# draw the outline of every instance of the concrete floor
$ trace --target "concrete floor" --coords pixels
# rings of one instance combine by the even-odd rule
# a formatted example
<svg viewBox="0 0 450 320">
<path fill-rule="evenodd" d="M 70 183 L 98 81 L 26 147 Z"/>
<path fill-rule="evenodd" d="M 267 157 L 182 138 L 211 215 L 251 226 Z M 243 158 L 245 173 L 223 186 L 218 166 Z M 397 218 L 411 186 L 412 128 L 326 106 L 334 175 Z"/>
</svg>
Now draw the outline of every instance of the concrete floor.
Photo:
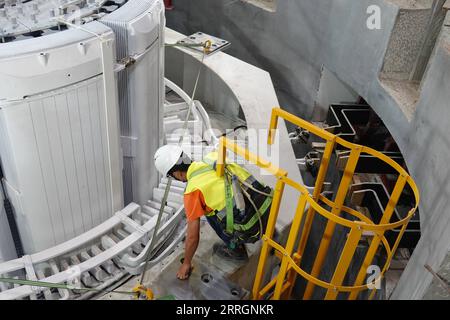
<svg viewBox="0 0 450 320">
<path fill-rule="evenodd" d="M 177 280 L 176 273 L 180 265 L 180 261 L 184 254 L 184 242 L 179 244 L 173 253 L 167 258 L 147 271 L 144 282 L 145 286 L 152 289 L 156 298 L 170 295 L 177 299 L 195 300 L 200 299 L 237 299 L 248 298 L 254 279 L 254 272 L 247 270 L 256 266 L 254 262 L 258 260 L 260 247 L 259 243 L 247 245 L 247 249 L 251 263 L 240 263 L 227 261 L 213 254 L 212 249 L 214 243 L 221 241 L 207 222 L 206 219 L 201 219 L 201 226 L 200 243 L 193 261 L 194 269 L 189 280 Z M 125 291 L 132 291 L 141 277 L 135 276 L 116 290 Z M 129 300 L 134 297 L 115 293 L 102 296 L 99 300 Z M 208 274 L 212 276 L 212 280 L 206 283 L 201 278 Z M 239 280 L 234 282 L 229 279 L 234 279 Z"/>
<path fill-rule="evenodd" d="M 433 277 L 432 283 L 430 285 L 423 298 L 423 300 L 450 300 L 450 251 L 446 257 L 439 270 L 435 270 L 436 273 L 442 277 L 447 284 L 446 288 L 440 281 Z"/>
</svg>

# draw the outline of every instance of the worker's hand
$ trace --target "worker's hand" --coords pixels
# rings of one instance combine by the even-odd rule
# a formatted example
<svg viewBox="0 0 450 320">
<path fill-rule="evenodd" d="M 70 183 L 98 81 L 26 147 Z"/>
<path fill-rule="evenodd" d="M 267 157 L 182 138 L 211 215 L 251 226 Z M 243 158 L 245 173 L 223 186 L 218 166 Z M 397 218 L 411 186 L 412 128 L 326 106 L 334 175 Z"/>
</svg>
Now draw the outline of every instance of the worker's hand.
<svg viewBox="0 0 450 320">
<path fill-rule="evenodd" d="M 192 266 L 190 263 L 183 263 L 179 269 L 177 273 L 177 278 L 181 280 L 185 280 L 188 279 L 191 273 L 193 267 Z"/>
</svg>

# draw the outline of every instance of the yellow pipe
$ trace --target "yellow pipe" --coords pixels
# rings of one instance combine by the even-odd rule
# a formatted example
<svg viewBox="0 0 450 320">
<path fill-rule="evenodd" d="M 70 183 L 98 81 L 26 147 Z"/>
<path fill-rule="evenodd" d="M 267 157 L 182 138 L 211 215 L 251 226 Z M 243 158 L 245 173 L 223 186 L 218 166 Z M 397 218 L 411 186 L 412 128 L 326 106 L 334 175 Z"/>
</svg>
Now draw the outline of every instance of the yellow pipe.
<svg viewBox="0 0 450 320">
<path fill-rule="evenodd" d="M 226 157 L 227 143 L 226 145 L 227 140 L 223 136 L 219 141 L 218 157 L 216 165 L 216 172 L 219 177 L 223 177 L 224 176 L 225 168 Z"/>
<path fill-rule="evenodd" d="M 346 243 L 342 252 L 334 274 L 330 284 L 337 286 L 341 285 L 347 272 L 361 237 L 361 229 L 357 227 L 356 228 L 352 228 L 348 236 Z M 337 290 L 331 290 L 329 289 L 325 297 L 325 300 L 335 300 L 338 294 Z"/>
<path fill-rule="evenodd" d="M 309 274 L 298 266 L 292 258 L 288 256 L 289 263 L 291 268 L 295 269 L 297 273 L 298 273 L 304 278 L 309 281 L 313 282 L 317 285 L 326 289 L 335 289 L 339 291 L 346 292 L 351 292 L 356 291 L 367 290 L 369 285 L 364 285 L 355 287 L 351 286 L 334 286 L 331 284 L 314 277 Z M 272 240 L 270 239 L 266 239 L 270 246 L 280 251 L 285 252 L 284 248 Z"/>
<path fill-rule="evenodd" d="M 318 202 L 319 198 L 321 194 L 327 173 L 332 154 L 334 150 L 335 144 L 335 139 L 331 139 L 333 140 L 328 141 L 326 145 L 317 177 L 314 190 L 312 197 L 314 201 Z M 300 264 L 306 245 L 311 229 L 315 214 L 314 208 L 311 205 L 307 213 L 305 223 L 302 231 L 299 245 L 296 253 L 300 256 L 298 264 Z M 294 270 L 291 270 L 288 276 L 288 281 L 291 283 L 295 283 L 297 274 Z M 288 294 L 290 296 L 292 292 L 293 287 L 292 286 Z"/>
<path fill-rule="evenodd" d="M 296 116 L 285 111 L 278 107 L 279 108 L 273 108 L 272 111 L 270 126 L 269 131 L 268 144 L 272 145 L 274 141 L 274 137 L 278 123 L 280 117 L 302 128 L 307 130 L 313 134 L 318 136 L 328 141 L 335 140 L 336 136 L 327 131 L 316 126 Z"/>
<path fill-rule="evenodd" d="M 256 155 L 244 148 L 224 137 L 221 137 L 219 143 L 219 151 L 216 170 L 218 176 L 223 176 L 224 172 L 224 167 L 226 160 L 226 149 L 230 150 L 234 153 L 242 157 L 246 160 L 257 165 L 259 167 L 267 171 L 275 176 L 280 177 L 287 176 L 287 172 L 275 166 L 271 163 Z"/>
<path fill-rule="evenodd" d="M 302 195 L 299 199 L 296 211 L 296 213 L 291 226 L 291 230 L 286 244 L 285 251 L 277 278 L 277 282 L 275 288 L 274 299 L 279 299 L 287 270 L 289 265 L 289 261 L 287 257 L 291 257 L 293 252 L 295 243 L 298 236 L 297 230 L 300 228 L 304 213 L 306 204 L 306 196 Z M 288 282 L 292 284 L 292 282 Z"/>
<path fill-rule="evenodd" d="M 261 251 L 259 262 L 255 278 L 253 289 L 253 298 L 257 300 L 261 299 L 260 290 L 262 280 L 269 250 L 269 243 L 265 240 L 273 237 L 273 235 L 278 214 L 284 189 L 284 185 L 283 180 L 279 179 L 276 184 L 269 217 L 265 235 L 263 237 L 263 245 Z"/>
<path fill-rule="evenodd" d="M 351 152 L 338 190 L 334 201 L 335 205 L 332 209 L 332 214 L 339 216 L 347 194 L 360 154 L 362 148 L 354 148 Z M 319 275 L 326 257 L 336 225 L 335 221 L 328 221 L 319 248 L 311 273 L 312 277 L 317 277 Z M 304 297 L 305 300 L 310 299 L 313 293 L 315 285 L 311 282 L 309 282 L 305 290 Z"/>
<path fill-rule="evenodd" d="M 396 205 L 400 197 L 405 185 L 407 180 L 405 175 L 401 175 L 398 179 L 388 203 L 384 213 L 380 221 L 380 224 L 384 224 L 389 222 L 391 218 L 394 211 Z M 367 269 L 371 264 L 378 248 L 380 243 L 380 238 L 376 237 L 372 242 L 369 248 L 360 270 L 355 281 L 355 285 L 361 285 L 365 278 L 367 273 Z M 353 300 L 357 298 L 358 293 L 353 293 L 349 296 L 349 300 Z"/>
<path fill-rule="evenodd" d="M 312 198 L 317 202 L 322 191 L 331 158 L 333 150 L 335 145 L 333 140 L 326 144 L 326 146 L 319 171 L 318 173 L 316 182 Z M 307 218 L 301 238 L 298 251 L 296 252 L 302 257 L 304 249 L 306 245 L 306 241 L 309 235 L 313 219 L 314 210 L 311 206 L 308 211 Z"/>
</svg>

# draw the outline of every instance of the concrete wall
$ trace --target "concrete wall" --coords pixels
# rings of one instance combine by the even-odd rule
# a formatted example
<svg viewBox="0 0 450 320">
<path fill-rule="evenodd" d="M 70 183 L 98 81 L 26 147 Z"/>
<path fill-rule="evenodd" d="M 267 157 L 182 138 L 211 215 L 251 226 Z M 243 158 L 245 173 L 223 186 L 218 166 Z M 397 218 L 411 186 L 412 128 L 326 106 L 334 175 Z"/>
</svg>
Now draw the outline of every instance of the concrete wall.
<svg viewBox="0 0 450 320">
<path fill-rule="evenodd" d="M 421 219 L 422 237 L 402 277 L 401 281 L 393 294 L 393 298 L 421 298 L 432 279 L 431 274 L 425 270 L 424 264 L 429 264 L 434 270 L 438 270 L 450 246 L 450 186 L 449 182 L 450 172 L 448 162 L 450 158 L 450 92 L 449 88 L 450 72 L 450 28 L 446 26 L 439 39 L 424 82 L 414 118 L 410 124 L 409 132 L 405 134 L 407 141 L 404 148 L 409 168 L 421 191 Z M 450 25 L 450 15 L 447 15 L 446 24 Z"/>
<path fill-rule="evenodd" d="M 256 66 L 264 69 L 270 73 L 275 84 L 280 104 L 294 111 L 299 105 L 303 115 L 311 115 L 312 109 L 306 106 L 312 106 L 319 83 L 321 63 L 315 60 L 319 48 L 323 46 L 324 39 L 321 34 L 328 19 L 326 15 L 322 21 L 313 21 L 314 12 L 318 14 L 322 11 L 329 1 L 311 1 L 299 3 L 299 1 L 279 1 L 276 14 L 252 5 L 239 2 L 212 0 L 200 0 L 198 1 L 174 1 L 175 10 L 167 13 L 167 26 L 186 34 L 190 34 L 200 30 L 222 37 L 230 41 L 232 45 L 228 53 Z M 314 29 L 314 25 L 320 30 L 313 38 L 307 30 Z M 286 18 L 291 12 L 292 21 L 288 22 Z M 295 66 L 289 62 L 296 61 Z"/>
<path fill-rule="evenodd" d="M 359 95 L 350 87 L 337 78 L 336 76 L 327 69 L 323 68 L 318 91 L 313 118 L 312 120 L 317 121 L 324 121 L 328 112 L 329 106 L 330 104 L 344 102 L 357 102 Z"/>
<path fill-rule="evenodd" d="M 400 9 L 397 4 L 409 6 L 417 1 L 351 0 L 286 0 L 278 2 L 276 12 L 272 13 L 251 5 L 240 2 L 216 0 L 178 1 L 174 0 L 175 10 L 167 13 L 168 26 L 185 34 L 201 31 L 225 38 L 233 43 L 228 53 L 271 72 L 281 106 L 287 110 L 307 119 L 311 118 L 319 86 L 321 70 L 323 65 L 363 97 L 374 108 L 392 133 L 405 157 L 409 170 L 419 186 L 422 196 L 420 208 L 422 228 L 422 237 L 392 298 L 421 298 L 432 278 L 422 265 L 426 262 L 436 269 L 444 258 L 450 243 L 450 222 L 448 211 L 450 204 L 448 176 L 449 176 L 448 161 L 450 157 L 450 117 L 448 81 L 450 77 L 450 65 L 448 27 L 440 38 L 424 81 L 420 98 L 411 117 L 407 117 L 396 99 L 387 92 L 381 84 L 379 76 Z M 381 30 L 369 30 L 366 25 L 368 15 L 366 11 L 369 5 L 378 5 L 381 9 Z"/>
</svg>

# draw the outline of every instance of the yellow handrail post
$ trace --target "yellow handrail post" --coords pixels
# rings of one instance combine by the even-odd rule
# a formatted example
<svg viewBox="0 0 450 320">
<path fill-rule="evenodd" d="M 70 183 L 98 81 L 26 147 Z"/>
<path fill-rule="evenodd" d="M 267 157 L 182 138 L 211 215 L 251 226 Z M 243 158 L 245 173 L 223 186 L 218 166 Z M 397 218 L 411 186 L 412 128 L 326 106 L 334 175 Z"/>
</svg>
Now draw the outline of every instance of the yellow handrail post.
<svg viewBox="0 0 450 320">
<path fill-rule="evenodd" d="M 262 279 L 267 261 L 268 254 L 270 249 L 267 239 L 272 238 L 275 230 L 276 222 L 281 202 L 285 184 L 284 186 L 283 180 L 279 178 L 276 184 L 269 217 L 267 226 L 266 231 L 263 237 L 263 245 L 261 251 L 259 262 L 255 278 L 253 289 L 253 299 L 258 300 L 262 298 L 260 291 Z"/>
<path fill-rule="evenodd" d="M 406 183 L 407 179 L 406 175 L 401 174 L 398 179 L 395 186 L 386 208 L 381 219 L 380 224 L 385 224 L 389 222 L 391 218 L 394 211 L 396 205 L 401 195 L 403 189 Z M 365 278 L 367 273 L 367 269 L 371 264 L 380 244 L 381 240 L 379 236 L 383 236 L 384 232 L 382 234 L 374 238 L 368 250 L 360 270 L 355 281 L 355 286 L 361 285 Z M 359 292 L 352 292 L 349 296 L 349 300 L 353 300 L 357 298 Z M 390 257 L 387 258 L 390 260 L 395 252 L 392 252 Z"/>
<path fill-rule="evenodd" d="M 268 142 L 269 146 L 273 144 L 274 134 L 276 131 L 278 123 L 278 118 L 282 118 L 295 125 L 307 130 L 311 133 L 320 137 L 328 141 L 332 140 L 337 137 L 331 133 L 312 124 L 278 107 L 279 108 L 273 108 L 271 118 L 269 134 Z"/>
<path fill-rule="evenodd" d="M 261 158 L 222 136 L 219 143 L 219 151 L 216 172 L 218 176 L 223 176 L 225 167 L 227 148 L 236 154 L 266 170 L 274 175 L 278 177 L 278 179 L 275 190 L 265 234 L 263 238 L 264 239 L 272 238 L 273 236 L 284 189 L 284 185 L 283 178 L 287 178 L 287 172 L 276 167 L 269 162 Z M 262 248 L 254 285 L 253 294 L 253 299 L 260 299 L 261 297 L 259 290 L 261 285 L 262 277 L 270 248 L 266 240 L 264 242 Z"/>
<path fill-rule="evenodd" d="M 221 137 L 219 141 L 218 160 L 217 158 L 216 170 L 217 174 L 219 177 L 223 177 L 225 171 L 226 155 L 226 142 L 225 137 Z"/>
<path fill-rule="evenodd" d="M 318 174 L 316 180 L 315 187 L 313 193 L 313 198 L 317 203 L 318 201 L 323 189 L 323 185 L 326 177 L 331 159 L 332 154 L 334 150 L 335 144 L 335 138 L 327 142 L 322 159 Z M 297 251 L 298 259 L 298 265 L 300 265 L 311 229 L 315 214 L 315 212 L 311 206 L 307 213 L 305 223 L 302 231 L 300 240 Z M 297 274 L 294 270 L 290 270 L 288 277 L 288 281 L 293 284 L 296 280 Z M 286 296 L 289 297 L 292 293 L 293 285 L 287 293 Z"/>
<path fill-rule="evenodd" d="M 353 227 L 348 236 L 346 243 L 342 252 L 334 274 L 332 279 L 331 284 L 335 286 L 340 286 L 342 283 L 347 272 L 358 244 L 361 238 L 362 233 L 360 227 Z M 337 290 L 328 289 L 327 293 L 325 297 L 326 300 L 336 299 L 338 294 Z"/>
<path fill-rule="evenodd" d="M 351 152 L 346 167 L 345 167 L 343 176 L 334 201 L 334 205 L 331 212 L 333 214 L 339 216 L 351 183 L 354 172 L 356 168 L 361 151 L 361 147 L 357 146 Z M 312 277 L 317 277 L 320 273 L 333 236 L 336 224 L 334 221 L 328 221 L 325 230 L 311 273 Z M 311 299 L 315 285 L 311 282 L 309 282 L 305 290 L 304 299 Z"/>
<path fill-rule="evenodd" d="M 283 255 L 282 262 L 278 274 L 273 299 L 279 299 L 282 293 L 284 282 L 285 276 L 289 266 L 289 261 L 288 257 L 292 255 L 298 234 L 296 231 L 300 228 L 304 213 L 306 204 L 306 196 L 302 195 L 299 199 L 297 207 L 295 216 L 293 221 L 285 249 L 286 251 Z M 294 284 L 288 282 L 290 288 Z"/>
</svg>

